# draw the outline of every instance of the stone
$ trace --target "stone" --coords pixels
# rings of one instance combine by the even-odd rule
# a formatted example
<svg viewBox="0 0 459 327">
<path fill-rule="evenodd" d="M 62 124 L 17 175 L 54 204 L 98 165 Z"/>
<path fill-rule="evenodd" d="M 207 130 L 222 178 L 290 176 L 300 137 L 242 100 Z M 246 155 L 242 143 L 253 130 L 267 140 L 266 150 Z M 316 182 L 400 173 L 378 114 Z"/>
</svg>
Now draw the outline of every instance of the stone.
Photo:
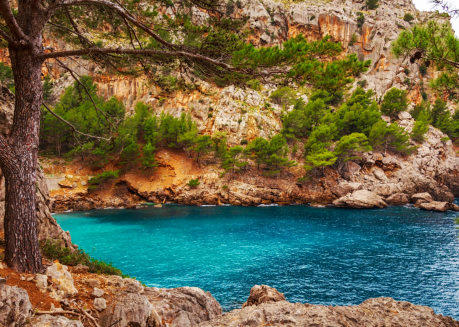
<svg viewBox="0 0 459 327">
<path fill-rule="evenodd" d="M 373 169 L 373 173 L 375 177 L 381 181 L 385 181 L 387 180 L 387 176 L 386 175 L 382 169 L 376 167 L 376 168 Z"/>
<path fill-rule="evenodd" d="M 171 289 L 149 288 L 145 288 L 145 295 L 153 306 L 154 314 L 164 321 L 170 321 L 172 326 L 182 327 L 191 326 L 195 326 L 201 322 L 216 318 L 223 313 L 220 305 L 210 293 L 195 287 L 182 287 Z"/>
<path fill-rule="evenodd" d="M 126 293 L 117 297 L 114 303 L 101 312 L 100 321 L 101 327 L 112 327 L 117 321 L 119 326 L 126 326 L 149 327 L 148 322 L 149 319 L 152 314 L 153 307 L 146 296 L 134 293 Z"/>
<path fill-rule="evenodd" d="M 37 274 L 35 277 L 37 287 L 40 291 L 45 292 L 48 286 L 48 276 L 46 275 L 41 274 Z"/>
<path fill-rule="evenodd" d="M 95 297 L 101 297 L 103 296 L 105 292 L 101 289 L 100 288 L 94 287 L 92 294 Z"/>
<path fill-rule="evenodd" d="M 243 308 L 247 306 L 256 305 L 263 303 L 285 301 L 285 297 L 283 293 L 281 293 L 274 288 L 270 287 L 266 285 L 255 285 L 250 291 L 250 295 L 247 301 L 243 304 Z"/>
<path fill-rule="evenodd" d="M 433 201 L 433 199 L 431 195 L 429 193 L 425 192 L 423 193 L 417 193 L 412 195 L 411 197 L 411 201 L 414 203 L 431 202 Z"/>
<path fill-rule="evenodd" d="M 408 120 L 412 119 L 412 117 L 410 113 L 406 111 L 403 111 L 398 114 L 398 118 L 401 120 Z"/>
<path fill-rule="evenodd" d="M 366 190 L 357 190 L 352 193 L 346 195 L 334 201 L 333 200 L 333 204 L 338 207 L 363 208 L 383 208 L 387 206 L 387 203 L 377 194 L 373 192 Z"/>
<path fill-rule="evenodd" d="M 102 311 L 106 309 L 107 307 L 106 300 L 103 298 L 95 298 L 94 301 L 94 308 L 99 311 Z"/>
<path fill-rule="evenodd" d="M 31 322 L 31 324 L 26 326 L 34 327 L 84 327 L 81 321 L 77 320 L 72 320 L 65 317 L 64 316 L 54 315 L 44 314 L 46 315 L 39 315 L 38 317 L 34 317 Z"/>
<path fill-rule="evenodd" d="M 417 207 L 424 210 L 431 211 L 445 212 L 451 209 L 452 207 L 451 203 L 445 202 L 434 201 L 428 202 L 419 202 L 419 200 L 416 204 L 416 208 Z"/>
<path fill-rule="evenodd" d="M 20 327 L 24 325 L 32 314 L 32 306 L 27 293 L 24 289 L 14 286 L 9 286 L 4 283 L 0 283 L 0 326 L 11 327 Z"/>
<path fill-rule="evenodd" d="M 72 189 L 76 187 L 75 183 L 73 182 L 68 179 L 63 179 L 62 181 L 58 182 L 58 184 L 61 188 Z"/>
<path fill-rule="evenodd" d="M 69 297 L 76 295 L 78 292 L 74 285 L 73 277 L 69 271 L 67 266 L 63 265 L 56 261 L 51 266 L 46 269 L 46 274 L 51 280 L 53 287 L 57 288 L 58 292 L 56 294 L 58 299 Z"/>
<path fill-rule="evenodd" d="M 126 292 L 137 293 L 142 293 L 144 290 L 144 288 L 140 282 L 134 279 L 129 278 L 125 278 L 124 280 L 123 278 L 123 287 Z"/>
<path fill-rule="evenodd" d="M 403 205 L 409 203 L 409 198 L 407 194 L 403 193 L 394 193 L 385 199 L 385 202 L 389 204 L 390 205 Z"/>
</svg>

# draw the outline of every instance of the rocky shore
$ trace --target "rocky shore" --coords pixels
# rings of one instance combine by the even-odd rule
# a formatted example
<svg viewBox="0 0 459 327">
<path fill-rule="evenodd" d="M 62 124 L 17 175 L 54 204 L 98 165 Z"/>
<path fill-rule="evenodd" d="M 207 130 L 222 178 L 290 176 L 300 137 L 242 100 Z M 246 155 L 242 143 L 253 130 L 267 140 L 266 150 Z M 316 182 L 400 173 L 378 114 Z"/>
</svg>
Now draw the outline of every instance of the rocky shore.
<svg viewBox="0 0 459 327">
<path fill-rule="evenodd" d="M 165 150 L 159 152 L 157 158 L 159 165 L 155 172 L 147 174 L 143 171 L 129 171 L 99 190 L 88 190 L 87 183 L 90 172 L 78 165 L 62 168 L 63 164 L 44 159 L 42 163 L 51 193 L 51 211 L 58 212 L 113 207 L 136 207 L 144 202 L 161 203 L 168 202 L 191 205 L 216 204 L 227 204 L 249 206 L 264 204 L 296 204 L 329 205 L 340 207 L 363 208 L 381 208 L 391 205 L 402 205 L 411 203 L 422 209 L 439 211 L 458 210 L 457 205 L 453 204 L 454 199 L 459 193 L 459 167 L 455 148 L 450 140 L 445 139 L 445 134 L 431 126 L 426 134 L 426 141 L 417 145 L 417 151 L 409 156 L 403 157 L 388 153 L 368 152 L 359 160 L 348 162 L 337 169 L 326 169 L 323 175 L 304 181 L 298 181 L 305 174 L 301 167 L 294 167 L 276 177 L 268 177 L 253 167 L 243 172 L 223 174 L 223 170 L 215 162 L 200 166 L 184 153 Z M 415 122 L 407 112 L 401 112 L 398 123 L 410 132 Z M 199 179 L 199 185 L 193 188 L 188 185 L 189 179 Z"/>
<path fill-rule="evenodd" d="M 49 265 L 44 274 L 31 275 L 15 273 L 1 265 L 0 272 L 0 326 L 17 327 L 85 327 L 186 327 L 199 326 L 204 327 L 275 326 L 376 326 L 458 327 L 459 322 L 452 318 L 436 314 L 430 308 L 388 298 L 369 299 L 359 305 L 351 306 L 330 306 L 294 303 L 287 302 L 282 293 L 266 285 L 257 285 L 253 287 L 247 300 L 240 309 L 223 313 L 220 305 L 211 294 L 195 287 L 185 287 L 173 289 L 163 289 L 146 287 L 134 279 L 102 275 L 90 274 L 84 266 L 68 267 L 55 262 Z"/>
</svg>

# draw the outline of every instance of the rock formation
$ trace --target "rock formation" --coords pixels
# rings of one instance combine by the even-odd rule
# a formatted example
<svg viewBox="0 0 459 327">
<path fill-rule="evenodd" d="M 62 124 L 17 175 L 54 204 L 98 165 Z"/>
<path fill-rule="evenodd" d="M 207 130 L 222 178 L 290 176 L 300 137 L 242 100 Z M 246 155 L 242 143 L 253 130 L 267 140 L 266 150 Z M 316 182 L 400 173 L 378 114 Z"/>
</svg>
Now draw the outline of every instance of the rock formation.
<svg viewBox="0 0 459 327">
<path fill-rule="evenodd" d="M 114 276 L 107 276 L 73 272 L 79 270 L 72 267 L 54 266 L 71 274 L 78 292 L 68 294 L 67 298 L 59 303 L 66 309 L 55 307 L 53 303 L 45 303 L 48 295 L 53 289 L 43 289 L 40 298 L 40 305 L 50 305 L 50 309 L 45 311 L 34 308 L 30 299 L 37 301 L 36 294 L 29 298 L 27 291 L 19 287 L 6 285 L 4 278 L 0 283 L 0 325 L 10 327 L 80 327 L 87 326 L 114 327 L 195 327 L 284 326 L 344 326 L 355 327 L 368 326 L 459 327 L 459 322 L 450 317 L 435 314 L 431 308 L 398 301 L 391 298 L 376 298 L 367 300 L 356 306 L 328 306 L 286 302 L 283 294 L 275 289 L 265 285 L 256 285 L 251 289 L 249 297 L 243 307 L 223 314 L 221 308 L 211 294 L 197 288 L 187 287 L 172 289 L 163 289 L 144 287 L 136 280 Z M 90 299 L 95 294 L 105 298 L 95 297 L 105 303 L 109 303 L 106 309 L 93 305 Z M 32 280 L 33 276 L 23 277 Z"/>
</svg>

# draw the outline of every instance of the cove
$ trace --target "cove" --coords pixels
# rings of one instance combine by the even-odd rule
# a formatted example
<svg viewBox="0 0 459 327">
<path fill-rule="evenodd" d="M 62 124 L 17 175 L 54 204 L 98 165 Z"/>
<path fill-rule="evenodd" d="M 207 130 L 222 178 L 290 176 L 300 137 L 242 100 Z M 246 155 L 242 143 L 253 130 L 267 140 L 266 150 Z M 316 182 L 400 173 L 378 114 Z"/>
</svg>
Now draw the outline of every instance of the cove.
<svg viewBox="0 0 459 327">
<path fill-rule="evenodd" d="M 256 284 L 267 284 L 283 292 L 289 302 L 306 302 L 316 304 L 339 305 L 358 304 L 368 298 L 384 296 L 432 307 L 437 313 L 459 318 L 459 244 L 455 222 L 456 213 L 433 213 L 409 207 L 393 207 L 377 210 L 360 210 L 298 206 L 272 207 L 248 207 L 216 206 L 200 207 L 169 205 L 160 208 L 149 207 L 136 210 L 104 210 L 54 215 L 62 228 L 69 231 L 74 242 L 95 258 L 110 262 L 127 274 L 138 279 L 149 286 L 164 287 L 196 286 L 212 293 L 226 311 L 241 306 L 248 296 L 250 288 Z"/>
</svg>

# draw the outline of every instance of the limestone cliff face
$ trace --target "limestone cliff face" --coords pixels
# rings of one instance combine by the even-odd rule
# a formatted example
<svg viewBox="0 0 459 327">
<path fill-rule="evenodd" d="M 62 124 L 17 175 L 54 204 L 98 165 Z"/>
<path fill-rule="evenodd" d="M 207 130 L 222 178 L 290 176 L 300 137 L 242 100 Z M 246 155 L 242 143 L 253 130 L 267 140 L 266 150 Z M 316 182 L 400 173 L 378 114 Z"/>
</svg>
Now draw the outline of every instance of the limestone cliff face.
<svg viewBox="0 0 459 327">
<path fill-rule="evenodd" d="M 375 91 L 377 98 L 381 97 L 387 90 L 394 86 L 409 91 L 410 98 L 416 103 L 421 100 L 419 87 L 416 87 L 422 79 L 417 62 L 410 63 L 409 58 L 395 59 L 391 53 L 391 42 L 395 40 L 401 30 L 410 28 L 411 24 L 403 20 L 404 14 L 409 13 L 414 16 L 413 24 L 425 21 L 430 17 L 440 20 L 445 19 L 433 13 L 420 12 L 416 10 L 411 0 L 396 1 L 386 0 L 379 1 L 379 7 L 374 10 L 365 10 L 365 0 L 300 1 L 287 5 L 280 1 L 268 0 L 242 0 L 227 10 L 231 17 L 248 17 L 247 26 L 251 31 L 249 40 L 258 46 L 280 44 L 288 38 L 301 33 L 311 40 L 317 40 L 329 34 L 334 40 L 341 42 L 348 53 L 356 53 L 360 59 L 371 60 L 372 64 L 368 72 L 362 75 L 359 80 L 366 81 L 367 88 Z M 124 101 L 130 113 L 138 101 L 146 102 L 158 113 L 163 111 L 178 115 L 182 112 L 189 112 L 198 123 L 202 131 L 209 132 L 223 131 L 228 133 L 230 143 L 239 144 L 241 140 L 262 136 L 266 137 L 278 131 L 281 127 L 280 120 L 281 109 L 275 105 L 273 110 L 266 110 L 264 104 L 269 102 L 269 95 L 275 87 L 271 85 L 263 85 L 261 91 L 242 89 L 232 86 L 222 89 L 202 81 L 195 82 L 199 91 L 189 92 L 178 91 L 172 94 L 164 94 L 160 88 L 143 77 L 110 76 L 102 75 L 95 66 L 89 63 L 78 65 L 70 61 L 66 63 L 80 74 L 87 74 L 95 76 L 101 94 L 107 97 L 114 96 Z M 53 74 L 57 79 L 55 93 L 57 97 L 64 88 L 73 82 L 66 73 L 56 68 Z M 205 12 L 194 8 L 191 12 L 194 24 L 201 24 L 209 15 Z M 361 27 L 357 22 L 357 12 L 362 12 L 366 19 Z M 174 12 L 170 7 L 164 14 L 174 16 Z M 181 72 L 172 72 L 179 76 Z"/>
<path fill-rule="evenodd" d="M 62 241 L 67 246 L 73 246 L 71 243 L 70 236 L 62 230 L 55 220 L 51 215 L 49 208 L 50 200 L 46 183 L 44 177 L 43 173 L 40 168 L 38 172 L 37 189 L 37 218 L 39 222 L 39 240 L 53 239 Z M 2 87 L 0 90 L 0 133 L 7 135 L 12 124 L 14 108 L 13 109 L 14 97 L 7 88 Z M 0 231 L 3 231 L 4 208 L 5 200 L 5 191 L 4 178 L 0 169 Z"/>
<path fill-rule="evenodd" d="M 435 200 L 451 201 L 458 192 L 458 162 L 452 142 L 444 140 L 445 135 L 431 127 L 424 143 L 420 144 L 417 152 L 408 157 L 374 152 L 367 154 L 361 161 L 349 163 L 338 171 L 328 170 L 323 178 L 301 184 L 296 181 L 305 173 L 298 167 L 291 169 L 279 178 L 267 178 L 254 169 L 242 174 L 228 174 L 222 178 L 220 167 L 211 164 L 196 170 L 184 169 L 177 161 L 189 162 L 191 159 L 168 152 L 158 154 L 158 161 L 163 165 L 147 177 L 144 173 L 129 172 L 112 186 L 110 192 L 89 193 L 82 183 L 79 187 L 53 190 L 55 210 L 80 209 L 109 206 L 131 206 L 144 200 L 156 202 L 170 201 L 193 204 L 206 203 L 227 203 L 249 205 L 264 203 L 309 203 L 328 204 L 338 199 L 362 190 L 371 192 L 389 204 L 410 202 L 410 197 L 417 192 L 428 191 Z M 421 100 L 419 83 L 426 85 L 435 72 L 429 70 L 427 76 L 422 77 L 419 72 L 419 63 L 408 58 L 395 58 L 391 53 L 391 44 L 402 30 L 411 27 L 402 17 L 409 12 L 414 18 L 411 24 L 421 23 L 431 18 L 443 20 L 438 14 L 417 11 L 411 0 L 394 1 L 380 0 L 378 9 L 366 10 L 364 0 L 297 1 L 241 0 L 226 10 L 231 17 L 247 17 L 247 27 L 251 30 L 250 41 L 259 46 L 278 44 L 301 33 L 311 40 L 316 40 L 328 35 L 342 43 L 346 53 L 356 53 L 360 59 L 371 60 L 372 64 L 369 70 L 355 81 L 353 88 L 360 81 L 366 81 L 366 88 L 374 90 L 379 100 L 390 87 L 407 89 L 412 105 Z M 143 101 L 150 105 L 156 113 L 166 112 L 178 116 L 183 112 L 189 113 L 203 133 L 226 132 L 229 145 L 237 145 L 260 136 L 267 138 L 279 132 L 282 127 L 281 114 L 288 109 L 272 103 L 269 96 L 277 86 L 264 84 L 259 91 L 231 86 L 221 88 L 200 80 L 195 81 L 196 91 L 176 91 L 169 95 L 144 77 L 138 78 L 100 75 L 96 67 L 90 64 L 78 65 L 69 62 L 79 73 L 95 76 L 101 94 L 108 97 L 115 96 L 123 100 L 130 115 L 137 101 Z M 63 72 L 56 69 L 56 97 L 73 81 Z M 62 178 L 72 183 L 86 182 L 89 173 L 61 173 Z M 396 121 L 410 133 L 414 122 L 406 111 Z M 202 24 L 209 15 L 204 11 L 193 9 L 191 13 L 194 24 Z M 201 186 L 191 190 L 186 184 L 192 178 L 200 178 Z M 366 20 L 361 25 L 357 22 L 357 12 L 362 12 Z M 171 17 L 174 13 L 171 7 L 163 12 Z M 301 162 L 301 149 L 293 159 Z"/>
</svg>

